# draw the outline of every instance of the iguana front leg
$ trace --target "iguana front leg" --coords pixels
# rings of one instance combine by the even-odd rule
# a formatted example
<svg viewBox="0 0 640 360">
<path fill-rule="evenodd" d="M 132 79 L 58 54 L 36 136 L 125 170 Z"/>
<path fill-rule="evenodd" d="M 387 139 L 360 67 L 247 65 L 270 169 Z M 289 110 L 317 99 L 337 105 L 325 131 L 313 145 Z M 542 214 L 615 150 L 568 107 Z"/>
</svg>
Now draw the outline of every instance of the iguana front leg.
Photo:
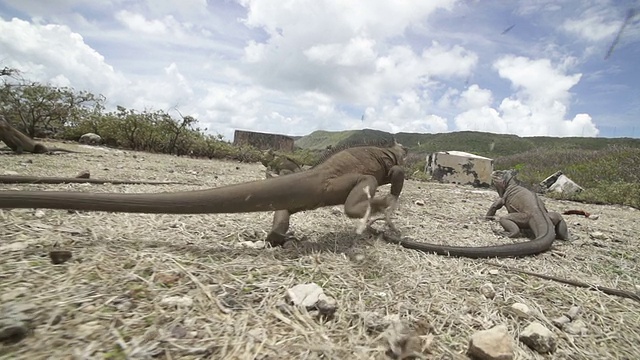
<svg viewBox="0 0 640 360">
<path fill-rule="evenodd" d="M 497 211 L 498 210 L 502 208 L 505 204 L 504 198 L 500 198 L 495 201 L 492 204 L 488 210 L 485 216 L 485 218 L 489 219 L 493 219 Z"/>
<path fill-rule="evenodd" d="M 388 174 L 391 186 L 390 193 L 386 196 L 371 199 L 372 214 L 378 213 L 384 211 L 384 219 L 388 226 L 393 230 L 397 230 L 391 219 L 391 216 L 396 209 L 399 197 L 402 190 L 405 178 L 405 175 L 403 167 L 396 165 L 391 168 Z M 368 222 L 367 226 L 370 226 L 374 222 L 381 218 L 373 219 Z"/>
<path fill-rule="evenodd" d="M 273 247 L 283 245 L 286 241 L 286 234 L 290 225 L 290 216 L 293 214 L 287 210 L 279 210 L 274 212 L 272 227 L 270 232 L 265 240 L 267 242 Z"/>
</svg>

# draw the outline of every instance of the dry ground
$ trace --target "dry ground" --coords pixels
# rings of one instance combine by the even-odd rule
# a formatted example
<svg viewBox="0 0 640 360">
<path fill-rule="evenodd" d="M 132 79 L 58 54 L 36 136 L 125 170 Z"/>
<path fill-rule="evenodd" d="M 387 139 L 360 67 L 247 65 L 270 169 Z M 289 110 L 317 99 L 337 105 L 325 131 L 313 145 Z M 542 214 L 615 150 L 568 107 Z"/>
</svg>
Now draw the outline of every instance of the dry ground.
<svg viewBox="0 0 640 360">
<path fill-rule="evenodd" d="M 387 345 L 377 332 L 367 331 L 359 314 L 369 311 L 399 316 L 419 329 L 426 359 L 463 359 L 471 333 L 505 323 L 513 339 L 516 359 L 640 359 L 640 303 L 562 284 L 493 269 L 479 260 L 449 258 L 405 249 L 354 232 L 356 223 L 330 207 L 293 215 L 291 228 L 301 242 L 284 248 L 266 249 L 242 248 L 242 242 L 263 240 L 270 226 L 273 213 L 202 215 L 162 215 L 89 212 L 71 213 L 64 210 L 0 209 L 0 300 L 4 308 L 17 307 L 33 327 L 33 332 L 19 343 L 0 345 L 1 359 L 191 359 L 383 359 Z M 0 190 L 69 190 L 103 192 L 152 192 L 206 188 L 264 178 L 263 165 L 181 158 L 162 155 L 60 145 L 81 150 L 88 154 L 38 155 L 0 155 L 0 174 L 11 170 L 23 175 L 71 176 L 86 168 L 94 178 L 177 180 L 194 185 L 0 185 Z M 497 261 L 533 271 L 631 290 L 640 284 L 637 249 L 640 229 L 639 212 L 627 207 L 590 205 L 544 199 L 551 210 L 582 209 L 601 216 L 597 221 L 566 214 L 572 241 L 555 243 L 553 250 L 535 257 Z M 492 191 L 478 191 L 469 187 L 406 181 L 395 222 L 405 235 L 421 241 L 462 245 L 496 244 L 514 241 L 494 234 L 500 225 L 480 219 L 497 195 Z M 280 312 L 286 289 L 306 282 L 317 282 L 339 305 L 334 319 L 323 322 L 302 311 Z M 517 340 L 520 332 L 535 318 L 558 335 L 558 348 L 552 356 L 539 355 Z M 580 305 L 588 333 L 572 336 L 554 327 L 550 320 L 564 314 L 572 305 Z M 73 259 L 61 265 L 52 265 L 47 254 L 54 245 L 73 251 Z M 514 302 L 524 303 L 537 313 L 530 319 L 518 318 L 508 310 Z M 479 289 L 491 283 L 497 295 L 487 299 Z"/>
</svg>

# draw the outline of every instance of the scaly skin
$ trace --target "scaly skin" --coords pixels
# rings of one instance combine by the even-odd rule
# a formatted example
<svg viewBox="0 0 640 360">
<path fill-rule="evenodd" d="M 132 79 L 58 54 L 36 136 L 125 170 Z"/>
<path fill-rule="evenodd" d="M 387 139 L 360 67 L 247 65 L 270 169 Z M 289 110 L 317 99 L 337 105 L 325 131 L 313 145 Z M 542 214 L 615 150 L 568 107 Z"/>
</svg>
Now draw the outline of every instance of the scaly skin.
<svg viewBox="0 0 640 360">
<path fill-rule="evenodd" d="M 59 148 L 49 148 L 42 144 L 36 142 L 10 125 L 2 115 L 0 115 L 0 141 L 4 142 L 9 148 L 17 154 L 22 154 L 24 151 L 37 154 L 58 152 L 79 153 L 83 153 L 75 151 Z"/>
<path fill-rule="evenodd" d="M 548 212 L 543 203 L 536 194 L 512 181 L 516 173 L 513 169 L 505 171 L 494 171 L 492 175 L 493 181 L 500 198 L 492 204 L 486 215 L 487 218 L 493 217 L 498 209 L 504 206 L 508 209 L 509 214 L 501 218 L 500 222 L 510 238 L 518 235 L 521 229 L 527 228 L 532 230 L 535 236 L 533 240 L 519 243 L 493 246 L 473 247 L 449 246 L 432 244 L 394 238 L 389 235 L 385 234 L 383 238 L 389 242 L 395 243 L 407 248 L 443 255 L 474 258 L 509 257 L 518 257 L 534 255 L 549 250 L 553 242 L 556 238 L 564 240 L 568 239 L 568 230 L 565 222 L 560 214 L 552 212 Z"/>
<path fill-rule="evenodd" d="M 289 226 L 289 215 L 302 211 L 343 204 L 346 215 L 351 218 L 364 218 L 368 212 L 374 214 L 394 207 L 402 189 L 404 181 L 404 171 L 402 167 L 407 150 L 398 143 L 388 148 L 372 147 L 356 147 L 339 152 L 312 169 L 277 177 L 202 190 L 147 194 L 133 193 L 101 193 L 46 191 L 0 191 L 0 208 L 39 208 L 140 213 L 188 214 L 257 212 L 266 211 L 287 211 L 287 216 L 274 217 L 274 224 L 267 240 L 273 245 L 280 245 Z M 374 198 L 377 186 L 391 183 L 390 195 Z"/>
</svg>

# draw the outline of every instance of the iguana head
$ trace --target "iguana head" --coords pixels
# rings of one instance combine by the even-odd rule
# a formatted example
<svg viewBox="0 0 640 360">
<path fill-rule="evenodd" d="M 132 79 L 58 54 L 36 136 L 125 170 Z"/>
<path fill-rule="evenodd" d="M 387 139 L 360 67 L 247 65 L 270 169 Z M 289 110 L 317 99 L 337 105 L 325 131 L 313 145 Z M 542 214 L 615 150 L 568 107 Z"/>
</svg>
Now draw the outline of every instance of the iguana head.
<svg viewBox="0 0 640 360">
<path fill-rule="evenodd" d="M 397 142 L 395 138 L 393 138 L 393 144 L 390 149 L 394 154 L 396 156 L 396 160 L 398 164 L 399 165 L 403 165 L 405 161 L 408 154 L 408 148 Z"/>
<path fill-rule="evenodd" d="M 517 174 L 517 170 L 513 169 L 506 170 L 497 170 L 493 171 L 491 176 L 493 185 L 494 185 L 499 195 L 502 196 L 506 189 Z"/>
</svg>

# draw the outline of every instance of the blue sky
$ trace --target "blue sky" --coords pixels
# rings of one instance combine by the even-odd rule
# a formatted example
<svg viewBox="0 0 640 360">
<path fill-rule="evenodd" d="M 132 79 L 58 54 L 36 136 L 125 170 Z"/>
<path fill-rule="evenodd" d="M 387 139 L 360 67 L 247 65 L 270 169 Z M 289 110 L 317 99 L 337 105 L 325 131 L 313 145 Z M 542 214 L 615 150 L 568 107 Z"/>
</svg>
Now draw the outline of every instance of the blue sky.
<svg viewBox="0 0 640 360">
<path fill-rule="evenodd" d="M 640 137 L 640 73 L 636 68 L 640 57 L 640 1 L 569 0 L 525 0 L 514 2 L 435 0 L 426 1 L 332 0 L 267 1 L 249 0 L 117 0 L 77 1 L 3 0 L 0 4 L 0 67 L 18 68 L 25 78 L 106 95 L 109 107 L 120 105 L 138 110 L 161 109 L 177 116 L 175 109 L 198 118 L 200 125 L 231 140 L 234 128 L 303 136 L 317 129 L 332 130 L 371 128 L 394 132 L 443 132 L 473 130 L 522 135 Z M 631 7 L 639 11 L 627 24 L 610 58 L 604 58 Z"/>
</svg>

